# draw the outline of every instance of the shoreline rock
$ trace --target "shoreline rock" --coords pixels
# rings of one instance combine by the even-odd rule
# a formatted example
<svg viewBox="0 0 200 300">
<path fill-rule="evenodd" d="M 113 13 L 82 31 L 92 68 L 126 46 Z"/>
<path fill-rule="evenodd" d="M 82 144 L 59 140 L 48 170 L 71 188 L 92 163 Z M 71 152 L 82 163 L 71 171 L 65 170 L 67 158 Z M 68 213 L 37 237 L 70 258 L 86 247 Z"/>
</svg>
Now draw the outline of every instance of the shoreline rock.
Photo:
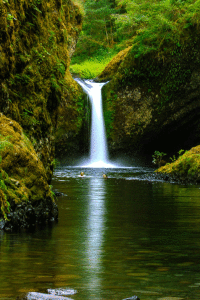
<svg viewBox="0 0 200 300">
<path fill-rule="evenodd" d="M 155 172 L 165 180 L 169 181 L 177 182 L 183 184 L 200 184 L 200 146 L 196 146 L 187 151 L 182 155 L 175 161 L 171 163 L 161 167 L 156 170 Z"/>
<path fill-rule="evenodd" d="M 58 210 L 52 190 L 48 183 L 48 177 L 43 164 L 36 153 L 30 141 L 26 136 L 18 123 L 0 114 L 0 209 L 0 229 L 11 230 L 21 228 L 28 228 L 35 225 L 37 223 L 44 223 L 58 218 Z"/>
</svg>

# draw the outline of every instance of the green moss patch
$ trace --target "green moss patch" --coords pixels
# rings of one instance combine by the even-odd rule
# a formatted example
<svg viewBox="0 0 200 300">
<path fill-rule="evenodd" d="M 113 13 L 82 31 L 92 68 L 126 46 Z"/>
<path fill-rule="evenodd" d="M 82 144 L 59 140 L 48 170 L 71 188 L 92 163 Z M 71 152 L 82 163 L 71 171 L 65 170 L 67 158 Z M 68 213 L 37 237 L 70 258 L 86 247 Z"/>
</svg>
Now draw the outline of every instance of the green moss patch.
<svg viewBox="0 0 200 300">
<path fill-rule="evenodd" d="M 38 157 L 29 139 L 24 134 L 22 129 L 18 123 L 8 118 L 1 114 L 0 117 L 0 154 L 1 158 L 0 169 L 0 204 L 1 208 L 0 217 L 7 221 L 12 223 L 13 214 L 19 205 L 26 203 L 26 206 L 30 204 L 35 207 L 43 203 L 51 202 L 53 206 L 54 200 L 51 190 L 49 186 L 45 169 L 42 163 Z"/>
<path fill-rule="evenodd" d="M 120 65 L 124 59 L 125 57 L 132 47 L 130 46 L 124 50 L 120 51 L 108 64 L 105 68 L 100 75 L 97 76 L 97 80 L 101 82 L 103 81 L 107 81 L 111 79 L 116 73 Z"/>
<path fill-rule="evenodd" d="M 197 146 L 191 149 L 192 150 L 187 151 L 174 162 L 161 167 L 154 172 L 156 172 L 160 174 L 166 174 L 177 179 L 185 181 L 194 181 L 199 183 L 200 181 L 200 146 Z"/>
<path fill-rule="evenodd" d="M 25 0 L 13 1 L 15 0 L 4 1 L 0 0 L 0 34 L 1 38 L 0 53 L 0 82 L 1 86 L 0 91 L 0 111 L 20 124 L 27 135 L 34 143 L 35 148 L 47 171 L 47 175 L 50 182 L 52 171 L 51 161 L 54 156 L 54 137 L 55 130 L 59 116 L 58 109 L 62 104 L 62 100 L 65 99 L 71 88 L 66 80 L 66 76 L 71 76 L 68 71 L 70 63 L 70 59 L 75 47 L 78 35 L 82 27 L 82 16 L 78 6 L 69 0 L 47 0 L 49 1 L 35 0 L 31 1 Z M 74 104 L 74 112 L 76 108 Z"/>
</svg>

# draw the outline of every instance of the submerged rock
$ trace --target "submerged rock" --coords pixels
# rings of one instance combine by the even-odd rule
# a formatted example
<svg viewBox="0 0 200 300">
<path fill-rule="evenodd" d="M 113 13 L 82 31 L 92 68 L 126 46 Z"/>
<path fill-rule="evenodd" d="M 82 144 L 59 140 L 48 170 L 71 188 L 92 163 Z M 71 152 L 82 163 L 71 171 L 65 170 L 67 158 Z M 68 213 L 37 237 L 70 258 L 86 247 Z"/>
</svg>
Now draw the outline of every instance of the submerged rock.
<svg viewBox="0 0 200 300">
<path fill-rule="evenodd" d="M 48 289 L 46 293 L 34 292 L 30 292 L 24 295 L 17 297 L 17 300 L 72 300 L 72 298 L 65 297 L 67 296 L 76 294 L 77 292 L 76 290 L 67 288 L 59 288 L 57 289 Z"/>
<path fill-rule="evenodd" d="M 35 292 L 31 292 L 27 294 L 26 299 L 29 300 L 71 300 L 73 299 L 69 298 L 62 296 L 58 296 L 50 294 L 39 293 Z"/>
<path fill-rule="evenodd" d="M 73 295 L 77 293 L 77 291 L 73 289 L 68 289 L 61 288 L 57 289 L 48 289 L 47 292 L 52 295 L 65 296 Z"/>
<path fill-rule="evenodd" d="M 123 299 L 124 300 L 141 300 L 136 296 L 131 296 L 131 297 Z"/>
</svg>

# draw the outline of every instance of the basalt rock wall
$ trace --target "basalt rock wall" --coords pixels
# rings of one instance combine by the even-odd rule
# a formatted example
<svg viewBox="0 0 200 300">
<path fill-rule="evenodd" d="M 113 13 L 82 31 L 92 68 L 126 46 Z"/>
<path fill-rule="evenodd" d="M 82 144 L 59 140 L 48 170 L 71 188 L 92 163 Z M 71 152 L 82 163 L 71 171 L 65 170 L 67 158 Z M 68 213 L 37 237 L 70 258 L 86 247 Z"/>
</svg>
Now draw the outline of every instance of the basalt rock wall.
<svg viewBox="0 0 200 300">
<path fill-rule="evenodd" d="M 24 227 L 39 220 L 48 220 L 57 215 L 54 198 L 49 185 L 51 181 L 55 160 L 55 142 L 60 136 L 60 128 L 65 128 L 65 134 L 67 133 L 75 140 L 81 135 L 84 113 L 84 97 L 81 89 L 71 76 L 69 72 L 70 57 L 72 56 L 82 25 L 82 17 L 79 7 L 69 0 L 0 0 L 0 126 L 0 220 L 3 220 L 0 227 Z"/>
<path fill-rule="evenodd" d="M 70 58 L 73 53 L 82 25 L 82 16 L 78 7 L 69 0 L 50 0 L 46 1 L 42 0 L 0 0 L 0 111 L 8 117 L 18 122 L 22 127 L 24 131 L 31 140 L 38 155 L 44 165 L 49 182 L 51 179 L 53 167 L 52 162 L 54 158 L 55 146 L 55 133 L 58 123 L 61 124 L 60 111 L 64 106 L 65 114 L 73 115 L 73 118 L 68 119 L 68 126 L 65 131 L 69 131 L 76 135 L 80 132 L 83 114 L 82 105 L 82 91 L 72 79 L 69 71 Z M 76 87 L 76 95 L 70 96 L 73 91 Z"/>
<path fill-rule="evenodd" d="M 198 32 L 198 28 L 193 27 L 184 31 L 179 43 L 170 44 L 164 45 L 165 49 L 153 50 L 143 55 L 136 57 L 134 52 L 130 49 L 123 60 L 120 64 L 116 73 L 108 84 L 103 87 L 105 119 L 110 151 L 114 153 L 121 150 L 129 153 L 142 152 L 151 154 L 156 150 L 167 152 L 168 151 L 176 151 L 182 149 L 188 149 L 199 144 L 200 138 L 200 53 L 200 41 Z M 109 71 L 105 72 L 98 78 L 105 80 L 109 78 Z"/>
</svg>

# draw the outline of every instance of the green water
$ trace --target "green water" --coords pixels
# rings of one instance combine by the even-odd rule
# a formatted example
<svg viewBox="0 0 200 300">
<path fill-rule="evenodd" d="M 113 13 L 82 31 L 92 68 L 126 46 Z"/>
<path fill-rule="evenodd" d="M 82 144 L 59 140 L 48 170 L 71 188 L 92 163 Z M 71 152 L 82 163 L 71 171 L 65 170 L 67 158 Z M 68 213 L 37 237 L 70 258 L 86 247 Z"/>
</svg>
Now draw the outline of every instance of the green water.
<svg viewBox="0 0 200 300">
<path fill-rule="evenodd" d="M 139 296 L 141 300 L 155 300 L 166 297 L 175 297 L 192 300 L 200 298 L 200 186 L 187 186 L 165 183 L 156 180 L 151 175 L 151 170 L 142 168 L 128 169 L 116 169 L 106 170 L 109 179 L 103 179 L 102 175 L 105 170 L 84 169 L 85 177 L 79 177 L 81 169 L 77 168 L 62 168 L 56 170 L 52 186 L 66 195 L 58 198 L 59 216 L 58 223 L 30 233 L 0 233 L 0 300 L 7 299 L 14 299 L 23 292 L 34 291 L 42 291 L 48 288 L 68 287 L 77 290 L 77 294 L 70 297 L 76 300 L 111 300 L 122 299 L 135 295 Z"/>
</svg>

